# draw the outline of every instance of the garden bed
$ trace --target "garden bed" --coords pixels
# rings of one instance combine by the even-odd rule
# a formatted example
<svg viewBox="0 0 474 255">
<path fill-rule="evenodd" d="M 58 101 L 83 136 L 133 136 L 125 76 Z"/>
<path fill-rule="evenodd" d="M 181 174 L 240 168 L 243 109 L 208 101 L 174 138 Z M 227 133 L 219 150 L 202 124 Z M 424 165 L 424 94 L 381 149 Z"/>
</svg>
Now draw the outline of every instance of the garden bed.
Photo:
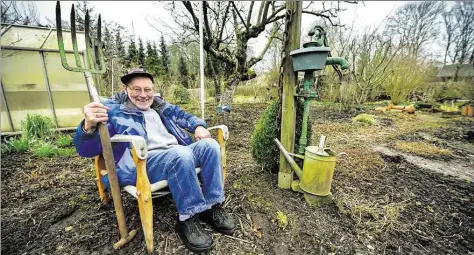
<svg viewBox="0 0 474 255">
<path fill-rule="evenodd" d="M 255 124 L 267 105 L 263 104 L 234 105 L 229 124 L 230 139 L 227 145 L 228 174 L 225 189 L 227 199 L 225 205 L 237 220 L 238 230 L 233 237 L 214 234 L 216 246 L 211 254 L 383 254 L 421 254 L 467 254 L 474 251 L 474 183 L 453 173 L 446 175 L 412 163 L 404 155 L 415 155 L 409 151 L 398 151 L 397 142 L 422 142 L 451 152 L 443 161 L 460 164 L 474 173 L 474 146 L 471 135 L 474 121 L 460 117 L 444 118 L 439 114 L 418 112 L 414 115 L 367 112 L 377 120 L 374 125 L 361 125 L 352 121 L 356 114 L 340 112 L 323 106 L 311 107 L 314 145 L 322 133 L 328 136 L 328 144 L 337 152 L 346 152 L 349 156 L 340 158 L 337 164 L 332 188 L 334 203 L 315 208 L 308 207 L 301 194 L 276 188 L 276 174 L 262 170 L 252 159 L 249 137 Z M 139 230 L 137 236 L 119 252 L 113 251 L 112 244 L 120 239 L 113 207 L 101 208 L 92 170 L 92 161 L 73 155 L 42 157 L 27 152 L 2 154 L 1 188 L 2 238 L 2 254 L 142 254 L 146 251 L 136 203 L 128 194 L 123 193 L 124 210 L 128 227 Z M 155 248 L 159 254 L 189 254 L 174 231 L 176 209 L 169 196 L 154 200 L 154 232 Z M 377 145 L 398 152 L 393 154 L 376 151 Z M 438 155 L 416 155 L 428 160 L 436 160 Z M 199 108 L 187 108 L 199 116 Z M 207 122 L 212 123 L 214 118 L 212 114 Z"/>
</svg>

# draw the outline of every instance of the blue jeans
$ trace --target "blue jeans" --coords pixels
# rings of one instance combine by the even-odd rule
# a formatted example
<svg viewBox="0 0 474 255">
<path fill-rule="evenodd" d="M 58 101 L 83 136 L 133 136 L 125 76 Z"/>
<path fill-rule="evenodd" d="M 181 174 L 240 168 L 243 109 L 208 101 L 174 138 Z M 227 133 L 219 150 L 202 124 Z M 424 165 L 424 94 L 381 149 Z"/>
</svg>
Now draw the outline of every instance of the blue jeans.
<svg viewBox="0 0 474 255">
<path fill-rule="evenodd" d="M 216 140 L 208 138 L 196 142 L 187 146 L 178 145 L 167 150 L 149 151 L 147 158 L 147 172 L 150 183 L 154 183 L 166 179 L 179 214 L 186 215 L 193 215 L 204 211 L 213 205 L 224 201 L 224 195 L 222 179 L 222 171 L 220 147 Z M 201 167 L 202 190 L 195 171 L 196 167 Z"/>
</svg>

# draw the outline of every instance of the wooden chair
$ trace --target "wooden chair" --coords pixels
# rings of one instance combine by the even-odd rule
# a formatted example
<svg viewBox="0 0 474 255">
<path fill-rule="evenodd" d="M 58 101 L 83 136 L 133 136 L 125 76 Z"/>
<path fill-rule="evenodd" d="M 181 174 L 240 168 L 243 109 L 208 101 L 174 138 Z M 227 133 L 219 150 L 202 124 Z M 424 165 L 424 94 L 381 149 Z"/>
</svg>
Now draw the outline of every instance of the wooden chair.
<svg viewBox="0 0 474 255">
<path fill-rule="evenodd" d="M 169 194 L 169 191 L 160 191 L 168 186 L 167 180 L 163 180 L 155 183 L 149 183 L 146 170 L 147 145 L 144 138 L 140 136 L 122 135 L 116 135 L 110 138 L 112 143 L 128 142 L 132 144 L 132 154 L 134 162 L 136 166 L 137 179 L 136 186 L 129 185 L 121 188 L 124 190 L 138 201 L 139 213 L 148 252 L 151 253 L 153 249 L 153 221 L 152 198 Z M 107 174 L 105 163 L 102 155 L 94 157 L 94 166 L 98 190 L 100 198 L 103 204 L 108 204 L 107 192 L 105 184 L 101 181 L 101 177 Z M 213 130 L 217 129 L 217 140 L 220 146 L 222 160 L 223 184 L 226 176 L 226 141 L 229 136 L 228 128 L 224 125 L 220 125 L 208 128 L 208 130 Z M 196 174 L 200 174 L 200 168 L 196 168 Z M 120 247 L 118 243 L 113 246 Z"/>
</svg>

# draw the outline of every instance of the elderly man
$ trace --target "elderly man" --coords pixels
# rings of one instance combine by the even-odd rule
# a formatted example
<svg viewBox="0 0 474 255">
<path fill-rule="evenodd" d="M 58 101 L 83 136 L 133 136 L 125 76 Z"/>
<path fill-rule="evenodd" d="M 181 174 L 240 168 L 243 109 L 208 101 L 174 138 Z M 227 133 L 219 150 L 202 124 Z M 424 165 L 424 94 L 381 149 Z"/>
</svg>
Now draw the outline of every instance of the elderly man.
<svg viewBox="0 0 474 255">
<path fill-rule="evenodd" d="M 73 140 L 77 151 L 82 157 L 93 157 L 99 155 L 102 151 L 99 135 L 96 127 L 99 122 L 107 123 L 108 128 L 111 136 L 118 134 L 143 136 L 146 140 L 148 145 L 147 170 L 148 177 L 151 183 L 166 179 L 178 212 L 176 230 L 186 247 L 195 252 L 203 252 L 212 249 L 213 245 L 212 236 L 204 230 L 200 223 L 199 219 L 209 224 L 215 229 L 223 234 L 232 235 L 236 228 L 234 221 L 221 207 L 224 197 L 222 178 L 220 149 L 218 143 L 212 139 L 204 121 L 181 110 L 178 106 L 167 103 L 161 98 L 154 95 L 154 81 L 152 76 L 143 69 L 135 68 L 122 77 L 123 91 L 102 104 L 98 103 L 90 103 L 84 107 L 85 118 L 79 125 Z M 136 181 L 135 168 L 130 150 L 126 144 L 118 144 L 113 146 L 118 178 L 120 186 L 135 185 Z M 201 189 L 195 170 L 198 165 L 201 169 L 202 190 Z M 183 129 L 193 132 L 197 141 L 193 143 L 192 139 Z M 103 182 L 110 188 L 107 176 L 103 176 Z"/>
</svg>

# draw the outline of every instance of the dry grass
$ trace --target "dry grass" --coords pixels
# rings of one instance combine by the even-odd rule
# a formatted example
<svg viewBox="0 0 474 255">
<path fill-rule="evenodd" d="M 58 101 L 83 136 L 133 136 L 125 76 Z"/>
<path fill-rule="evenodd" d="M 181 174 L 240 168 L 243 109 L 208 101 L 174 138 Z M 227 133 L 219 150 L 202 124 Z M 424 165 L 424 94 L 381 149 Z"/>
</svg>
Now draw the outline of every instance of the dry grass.
<svg viewBox="0 0 474 255">
<path fill-rule="evenodd" d="M 357 131 L 357 127 L 351 123 L 326 123 L 322 124 L 316 124 L 312 126 L 313 133 L 310 145 L 318 145 L 321 135 L 326 135 L 326 146 L 331 148 L 337 152 L 345 148 L 353 142 L 353 138 Z"/>
<path fill-rule="evenodd" d="M 439 118 L 438 116 L 425 114 L 421 113 L 413 115 L 396 113 L 396 115 L 392 118 L 400 132 L 407 133 L 411 133 L 415 131 L 422 130 L 431 130 L 439 128 L 443 126 L 449 120 Z"/>
<path fill-rule="evenodd" d="M 443 119 L 438 116 L 418 112 L 414 115 L 395 113 L 375 114 L 374 118 L 378 124 L 370 126 L 355 125 L 350 118 L 343 122 L 328 122 L 313 125 L 313 145 L 318 143 L 319 136 L 323 134 L 327 136 L 327 146 L 331 147 L 336 153 L 345 152 L 347 156 L 338 157 L 335 175 L 334 198 L 340 212 L 350 216 L 356 224 L 358 234 L 365 236 L 372 236 L 376 234 L 383 234 L 395 230 L 403 230 L 406 226 L 400 219 L 400 215 L 410 205 L 411 197 L 405 193 L 404 201 L 394 201 L 386 197 L 364 195 L 364 191 L 349 187 L 351 183 L 364 179 L 376 179 L 378 174 L 385 169 L 386 164 L 379 154 L 370 149 L 374 146 L 389 143 L 396 143 L 399 150 L 407 149 L 409 153 L 435 156 L 450 155 L 451 151 L 424 143 L 412 143 L 400 141 L 400 137 L 412 135 L 418 131 L 430 132 L 443 126 L 451 120 Z"/>
<path fill-rule="evenodd" d="M 352 125 L 352 123 L 326 123 L 322 124 L 314 124 L 313 127 L 315 134 L 320 134 L 320 133 L 333 136 L 333 137 L 337 137 L 339 136 L 353 133 L 357 128 Z"/>
<path fill-rule="evenodd" d="M 374 174 L 374 172 L 377 172 L 384 168 L 385 163 L 378 153 L 375 153 L 369 149 L 364 147 L 356 146 L 358 147 L 354 147 L 342 148 L 341 152 L 345 152 L 348 156 L 339 156 L 336 166 L 336 171 L 338 171 L 343 175 L 356 178 L 361 177 L 366 177 Z"/>
<path fill-rule="evenodd" d="M 335 197 L 336 204 L 340 212 L 350 216 L 355 222 L 357 231 L 361 234 L 366 234 L 368 235 L 385 233 L 392 230 L 399 229 L 403 227 L 399 220 L 400 215 L 409 204 L 408 200 L 399 202 L 380 201 L 376 202 L 359 196 L 357 193 L 351 192 L 351 194 L 345 193 L 339 193 L 339 195 Z"/>
<path fill-rule="evenodd" d="M 377 115 L 373 117 L 377 123 L 383 123 L 380 119 L 392 119 L 392 125 L 388 127 L 379 127 L 376 125 L 369 126 L 361 125 L 356 125 L 349 120 L 346 122 L 327 122 L 320 124 L 314 124 L 312 128 L 313 132 L 312 145 L 317 145 L 319 142 L 319 138 L 322 134 L 327 136 L 327 145 L 337 150 L 346 148 L 352 146 L 361 145 L 366 146 L 369 144 L 376 143 L 378 144 L 392 141 L 403 135 L 410 135 L 417 131 L 426 130 L 433 130 L 442 127 L 448 120 L 440 118 L 436 116 L 421 114 L 412 115 L 396 113 L 388 113 L 381 115 Z"/>
<path fill-rule="evenodd" d="M 390 131 L 385 133 L 378 131 L 373 135 L 379 135 L 378 140 L 375 141 L 378 143 L 383 143 L 392 142 L 399 139 L 399 137 L 408 135 L 409 136 L 419 131 L 426 132 L 430 132 L 440 128 L 444 126 L 445 124 L 451 120 L 441 118 L 437 116 L 420 113 L 414 115 L 395 113 L 390 113 L 385 117 L 391 117 L 393 122 L 393 127 Z"/>
<path fill-rule="evenodd" d="M 414 142 L 398 141 L 395 146 L 396 148 L 397 149 L 403 152 L 411 153 L 422 156 L 451 156 L 452 152 L 448 149 L 443 149 L 433 145 L 422 142 Z"/>
</svg>

